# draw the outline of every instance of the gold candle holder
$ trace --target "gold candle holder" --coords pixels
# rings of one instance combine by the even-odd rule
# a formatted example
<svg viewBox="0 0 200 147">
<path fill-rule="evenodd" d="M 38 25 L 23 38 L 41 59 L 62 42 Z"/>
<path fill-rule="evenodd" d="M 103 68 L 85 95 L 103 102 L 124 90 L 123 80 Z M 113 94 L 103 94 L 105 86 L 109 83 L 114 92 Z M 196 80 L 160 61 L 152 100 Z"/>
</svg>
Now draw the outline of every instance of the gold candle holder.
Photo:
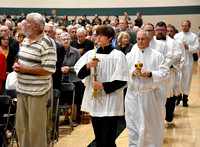
<svg viewBox="0 0 200 147">
<path fill-rule="evenodd" d="M 101 98 L 99 93 L 97 89 L 94 89 L 92 94 L 91 99 L 96 98 L 98 98 L 100 101 Z M 93 60 L 98 60 L 98 58 L 96 56 L 96 48 L 97 44 L 95 41 L 94 46 L 94 56 Z M 97 68 L 95 67 L 94 66 L 94 71 L 93 75 L 94 77 L 94 81 L 97 81 L 97 74 L 98 76 L 97 72 Z"/>
</svg>

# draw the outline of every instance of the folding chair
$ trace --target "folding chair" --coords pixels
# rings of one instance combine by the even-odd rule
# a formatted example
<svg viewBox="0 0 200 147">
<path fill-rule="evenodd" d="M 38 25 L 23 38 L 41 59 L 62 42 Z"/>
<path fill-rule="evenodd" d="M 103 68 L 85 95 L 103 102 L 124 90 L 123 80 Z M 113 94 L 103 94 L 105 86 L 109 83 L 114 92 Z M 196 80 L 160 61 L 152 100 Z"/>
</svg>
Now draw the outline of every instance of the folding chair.
<svg viewBox="0 0 200 147">
<path fill-rule="evenodd" d="M 53 102 L 53 106 L 52 115 L 53 129 L 52 133 L 53 133 L 51 137 L 52 137 L 52 145 L 53 147 L 54 143 L 55 138 L 58 142 L 58 131 L 59 125 L 58 127 L 59 123 L 58 125 L 59 121 L 59 110 L 58 112 L 59 107 L 59 103 L 60 91 L 56 89 L 53 89 L 53 99 L 54 97 Z"/>
<path fill-rule="evenodd" d="M 73 129 L 73 122 L 72 118 L 73 114 L 74 101 L 75 93 L 75 85 L 72 83 L 62 83 L 61 86 L 61 92 L 72 92 L 73 93 L 72 104 L 68 105 L 59 105 L 59 109 L 61 110 L 62 109 L 71 109 L 70 118 L 69 117 L 70 123 L 70 134 L 69 132 L 70 136 Z M 67 96 L 66 97 L 67 99 Z"/>
<path fill-rule="evenodd" d="M 0 130 L 3 132 L 0 132 L 0 137 L 2 137 L 3 141 L 3 145 L 1 146 L 8 146 L 8 142 L 6 137 L 6 133 L 5 135 L 9 121 L 9 118 L 11 106 L 11 101 L 12 101 L 10 96 L 6 95 L 0 95 L 0 107 L 4 109 L 0 111 L 3 111 L 4 114 L 8 114 L 8 116 L 5 123 L 0 124 Z"/>
<path fill-rule="evenodd" d="M 12 126 L 12 135 L 10 139 L 10 146 L 12 146 L 13 147 L 14 143 L 14 138 L 16 141 L 16 143 L 18 147 L 19 147 L 18 140 L 18 138 L 16 132 L 15 122 L 16 114 L 10 114 L 10 117 L 14 117 L 14 124 L 12 124 L 9 120 L 9 122 Z M 13 98 L 17 98 L 17 94 L 16 89 L 6 89 L 6 91 L 7 95 L 9 95 L 13 100 Z M 6 115 L 3 116 L 8 117 Z"/>
</svg>

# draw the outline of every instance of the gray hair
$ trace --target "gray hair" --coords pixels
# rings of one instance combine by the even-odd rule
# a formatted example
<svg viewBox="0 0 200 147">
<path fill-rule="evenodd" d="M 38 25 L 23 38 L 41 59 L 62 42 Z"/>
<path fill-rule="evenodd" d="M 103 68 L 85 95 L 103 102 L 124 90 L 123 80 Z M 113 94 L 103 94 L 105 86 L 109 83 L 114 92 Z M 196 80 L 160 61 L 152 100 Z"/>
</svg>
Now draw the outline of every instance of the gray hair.
<svg viewBox="0 0 200 147">
<path fill-rule="evenodd" d="M 60 32 L 63 33 L 63 30 L 58 28 L 58 29 L 55 30 L 56 33 Z"/>
<path fill-rule="evenodd" d="M 6 25 L 2 25 L 1 27 L 0 25 L 0 31 L 2 27 L 4 27 L 8 30 L 6 31 L 10 31 L 10 30 Z"/>
<path fill-rule="evenodd" d="M 77 31 L 77 33 L 84 33 L 86 35 L 87 34 L 85 29 L 83 28 L 78 28 Z"/>
<path fill-rule="evenodd" d="M 145 32 L 147 38 L 150 39 L 150 33 L 149 32 L 144 30 L 141 30 L 136 33 L 139 34 L 141 32 Z"/>
<path fill-rule="evenodd" d="M 71 39 L 70 35 L 66 32 L 63 32 L 60 36 L 60 40 L 62 40 L 62 38 L 66 36 L 70 38 L 68 39 Z"/>
<path fill-rule="evenodd" d="M 68 30 L 69 30 L 70 33 L 72 29 L 78 29 L 76 27 L 71 25 L 71 27 L 70 25 Z"/>
<path fill-rule="evenodd" d="M 43 31 L 44 29 L 45 24 L 45 20 L 43 16 L 41 14 L 37 13 L 30 13 L 26 16 L 33 16 L 33 19 L 34 23 L 38 24 L 40 27 L 40 31 Z"/>
<path fill-rule="evenodd" d="M 56 30 L 55 26 L 51 24 L 47 23 L 45 23 L 45 26 L 49 26 L 53 28 L 53 32 L 57 31 Z"/>
</svg>

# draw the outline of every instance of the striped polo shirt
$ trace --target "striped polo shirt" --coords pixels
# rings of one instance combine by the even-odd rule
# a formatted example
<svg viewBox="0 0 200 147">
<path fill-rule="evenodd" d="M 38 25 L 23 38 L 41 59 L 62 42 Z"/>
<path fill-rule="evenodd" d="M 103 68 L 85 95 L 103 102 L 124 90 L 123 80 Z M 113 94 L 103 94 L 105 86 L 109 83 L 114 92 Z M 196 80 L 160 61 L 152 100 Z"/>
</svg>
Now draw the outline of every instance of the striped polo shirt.
<svg viewBox="0 0 200 147">
<path fill-rule="evenodd" d="M 56 46 L 53 40 L 47 36 L 43 33 L 42 32 L 35 42 L 29 43 L 29 38 L 25 38 L 20 49 L 19 56 L 18 54 L 19 62 L 20 62 L 27 66 L 32 67 L 41 67 L 45 70 L 49 72 L 55 72 L 56 68 Z M 51 84 L 51 75 L 40 75 L 25 73 L 20 74 L 22 73 L 18 74 L 18 79 L 17 92 L 34 96 L 41 96 L 46 94 L 50 89 L 52 85 Z"/>
</svg>

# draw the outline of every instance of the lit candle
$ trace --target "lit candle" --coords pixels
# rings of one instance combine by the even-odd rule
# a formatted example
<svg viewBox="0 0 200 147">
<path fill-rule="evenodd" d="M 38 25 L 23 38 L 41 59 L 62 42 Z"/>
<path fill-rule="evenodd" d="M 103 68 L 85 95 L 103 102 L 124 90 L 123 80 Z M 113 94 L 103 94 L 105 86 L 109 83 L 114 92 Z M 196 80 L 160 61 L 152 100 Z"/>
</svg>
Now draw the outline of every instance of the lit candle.
<svg viewBox="0 0 200 147">
<path fill-rule="evenodd" d="M 97 43 L 95 41 L 94 46 L 94 56 L 96 59 L 96 47 Z"/>
</svg>

